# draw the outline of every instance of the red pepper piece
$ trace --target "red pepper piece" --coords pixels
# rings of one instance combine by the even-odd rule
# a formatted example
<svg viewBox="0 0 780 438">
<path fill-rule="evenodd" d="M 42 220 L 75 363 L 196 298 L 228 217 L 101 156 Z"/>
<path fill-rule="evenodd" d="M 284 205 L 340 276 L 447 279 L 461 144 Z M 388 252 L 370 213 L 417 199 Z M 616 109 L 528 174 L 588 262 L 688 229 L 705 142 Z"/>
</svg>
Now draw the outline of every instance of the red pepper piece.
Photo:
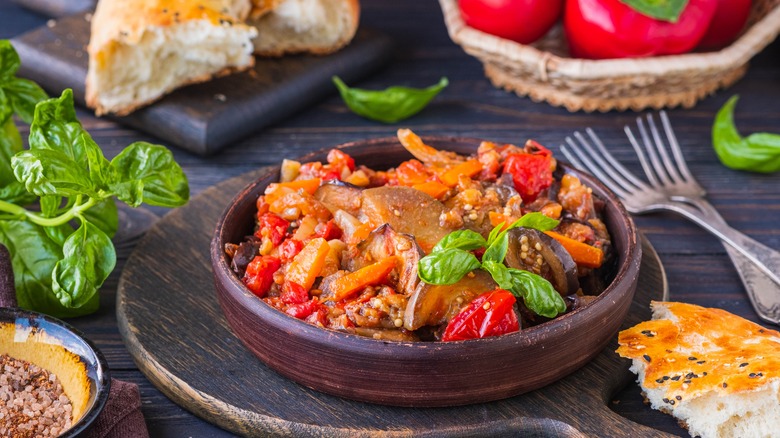
<svg viewBox="0 0 780 438">
<path fill-rule="evenodd" d="M 547 189 L 552 184 L 553 180 L 551 165 L 551 157 L 547 155 L 543 154 L 515 153 L 508 156 L 504 164 L 503 172 L 511 174 L 515 188 L 521 196 L 525 203 L 533 202 L 543 190 Z"/>
<path fill-rule="evenodd" d="M 311 315 L 323 306 L 318 300 L 313 299 L 302 303 L 292 305 L 287 308 L 286 313 L 296 318 L 301 319 L 305 319 Z"/>
<path fill-rule="evenodd" d="M 341 229 L 336 225 L 334 220 L 332 219 L 325 223 L 320 223 L 315 226 L 314 233 L 314 237 L 321 237 L 327 240 L 337 239 L 341 237 L 342 233 Z"/>
<path fill-rule="evenodd" d="M 284 239 L 286 237 L 289 226 L 289 222 L 274 213 L 268 212 L 258 216 L 258 229 L 254 235 L 259 238 L 267 237 L 270 239 L 274 246 L 278 246 Z"/>
<path fill-rule="evenodd" d="M 279 255 L 282 261 L 282 262 L 286 263 L 290 261 L 303 249 L 304 245 L 301 241 L 294 239 L 290 238 L 285 240 L 279 247 Z"/>
<path fill-rule="evenodd" d="M 513 308 L 516 298 L 509 292 L 502 289 L 497 289 L 490 292 L 486 292 L 475 299 L 463 310 L 451 319 L 442 337 L 442 341 L 451 341 L 473 339 L 502 335 L 508 333 L 519 331 L 519 322 Z"/>
<path fill-rule="evenodd" d="M 286 281 L 282 287 L 282 292 L 279 298 L 286 304 L 300 304 L 305 302 L 309 299 L 309 295 L 307 290 L 302 286 L 294 282 Z"/>
<path fill-rule="evenodd" d="M 256 256 L 248 265 L 242 281 L 254 294 L 261 298 L 265 297 L 274 282 L 273 277 L 274 273 L 281 267 L 281 262 L 277 257 L 269 256 Z"/>
</svg>

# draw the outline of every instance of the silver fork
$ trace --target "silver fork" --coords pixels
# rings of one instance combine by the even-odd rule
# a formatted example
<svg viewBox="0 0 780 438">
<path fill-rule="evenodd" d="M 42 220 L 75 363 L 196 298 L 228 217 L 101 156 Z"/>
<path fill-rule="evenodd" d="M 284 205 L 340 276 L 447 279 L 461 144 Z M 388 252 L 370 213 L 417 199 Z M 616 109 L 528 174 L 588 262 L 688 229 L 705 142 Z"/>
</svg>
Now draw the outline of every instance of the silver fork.
<svg viewBox="0 0 780 438">
<path fill-rule="evenodd" d="M 568 145 L 561 145 L 562 152 L 576 166 L 588 170 L 618 195 L 631 213 L 640 214 L 664 210 L 675 212 L 691 220 L 722 240 L 740 275 L 754 309 L 763 320 L 780 325 L 780 253 L 731 228 L 716 210 L 704 197 L 706 193 L 690 173 L 666 113 L 661 111 L 660 116 L 668 145 L 667 147 L 652 116 L 647 116 L 648 131 L 642 118 L 637 118 L 637 126 L 644 149 L 629 126 L 624 127 L 626 134 L 638 156 L 648 181 L 643 181 L 630 172 L 612 156 L 591 128 L 585 129 L 589 139 L 579 132 L 573 134 L 577 142 L 570 137 L 565 138 Z"/>
</svg>

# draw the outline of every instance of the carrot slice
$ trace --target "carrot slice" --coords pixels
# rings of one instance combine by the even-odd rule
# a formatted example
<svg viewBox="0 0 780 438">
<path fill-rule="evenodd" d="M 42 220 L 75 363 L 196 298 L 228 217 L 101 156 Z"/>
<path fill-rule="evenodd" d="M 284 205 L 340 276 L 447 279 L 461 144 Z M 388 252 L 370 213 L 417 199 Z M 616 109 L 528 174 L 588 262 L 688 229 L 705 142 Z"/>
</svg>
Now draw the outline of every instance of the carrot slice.
<svg viewBox="0 0 780 438">
<path fill-rule="evenodd" d="M 368 286 L 374 285 L 382 282 L 397 265 L 397 256 L 391 256 L 371 265 L 366 266 L 356 271 L 346 275 L 333 281 L 331 285 L 335 300 L 338 301 L 349 297 Z"/>
<path fill-rule="evenodd" d="M 314 178 L 310 179 L 305 179 L 286 182 L 277 183 L 273 183 L 269 185 L 268 191 L 272 191 L 277 188 L 287 188 L 291 189 L 295 191 L 302 189 L 310 194 L 314 194 L 320 185 L 322 179 L 318 178 Z"/>
<path fill-rule="evenodd" d="M 320 273 L 324 265 L 330 249 L 328 242 L 323 238 L 315 238 L 308 242 L 304 247 L 293 259 L 286 271 L 285 277 L 285 281 L 293 282 L 303 287 L 308 291 L 312 286 L 316 278 Z"/>
<path fill-rule="evenodd" d="M 516 219 L 501 213 L 490 211 L 488 214 L 489 219 L 492 226 L 495 227 L 503 223 L 504 224 L 502 230 L 505 229 L 514 222 L 516 221 Z"/>
<path fill-rule="evenodd" d="M 412 187 L 415 189 L 426 193 L 434 198 L 439 199 L 445 194 L 449 191 L 449 187 L 445 185 L 435 181 L 427 181 L 427 182 L 416 184 Z"/>
<path fill-rule="evenodd" d="M 465 175 L 470 178 L 482 171 L 482 163 L 475 159 L 471 159 L 457 165 L 444 172 L 440 177 L 443 183 L 450 187 L 457 186 L 459 175 Z"/>
<path fill-rule="evenodd" d="M 599 268 L 603 262 L 603 251 L 600 249 L 568 237 L 553 231 L 546 231 L 545 233 L 559 242 L 564 248 L 571 255 L 573 260 L 579 265 L 590 268 Z"/>
</svg>

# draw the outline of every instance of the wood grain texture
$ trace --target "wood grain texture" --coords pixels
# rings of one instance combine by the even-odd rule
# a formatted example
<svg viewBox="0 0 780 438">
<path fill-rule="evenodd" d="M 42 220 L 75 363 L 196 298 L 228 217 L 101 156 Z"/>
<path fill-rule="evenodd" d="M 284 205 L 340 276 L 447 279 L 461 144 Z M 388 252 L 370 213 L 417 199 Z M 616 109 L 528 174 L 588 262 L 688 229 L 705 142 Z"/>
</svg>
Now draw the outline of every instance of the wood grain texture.
<svg viewBox="0 0 780 438">
<path fill-rule="evenodd" d="M 151 134 L 196 154 L 209 155 L 336 92 L 330 77 L 338 75 L 350 83 L 375 70 L 386 62 L 392 45 L 388 37 L 363 27 L 347 47 L 329 56 L 287 56 L 279 58 L 258 58 L 253 69 L 180 89 L 125 117 L 111 117 L 115 120 Z M 14 39 L 13 43 L 23 61 L 20 74 L 36 81 L 45 89 L 56 96 L 64 88 L 72 88 L 77 102 L 84 106 L 85 84 L 88 61 L 86 47 L 89 41 L 89 16 L 76 15 L 54 21 Z"/>
<path fill-rule="evenodd" d="M 301 386 L 275 373 L 250 353 L 232 333 L 218 306 L 210 272 L 208 250 L 214 225 L 234 195 L 259 175 L 253 172 L 227 181 L 201 193 L 186 206 L 169 214 L 154 226 L 141 241 L 125 267 L 118 288 L 117 313 L 120 330 L 136 363 L 149 379 L 169 397 L 194 413 L 233 432 L 248 436 L 264 436 L 270 433 L 293 436 L 352 435 L 431 436 L 515 433 L 534 435 L 591 436 L 607 429 L 612 434 L 629 429 L 638 436 L 656 436 L 658 432 L 626 420 L 609 410 L 606 405 L 611 396 L 631 380 L 626 363 L 614 353 L 616 338 L 592 362 L 560 381 L 534 392 L 501 401 L 452 408 L 430 409 L 410 409 L 362 403 L 323 394 Z M 665 277 L 652 247 L 645 241 L 647 256 L 643 259 L 638 291 L 624 326 L 649 318 L 649 299 L 662 299 L 665 288 Z M 312 373 L 333 371 L 312 369 Z"/>
</svg>

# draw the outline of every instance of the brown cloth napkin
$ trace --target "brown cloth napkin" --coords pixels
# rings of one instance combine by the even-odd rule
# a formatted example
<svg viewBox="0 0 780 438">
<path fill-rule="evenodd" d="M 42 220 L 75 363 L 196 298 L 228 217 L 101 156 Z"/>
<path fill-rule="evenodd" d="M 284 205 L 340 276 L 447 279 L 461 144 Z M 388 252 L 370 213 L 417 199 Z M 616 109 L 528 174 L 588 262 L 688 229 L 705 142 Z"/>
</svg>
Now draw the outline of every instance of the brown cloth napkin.
<svg viewBox="0 0 780 438">
<path fill-rule="evenodd" d="M 150 438 L 141 409 L 140 391 L 136 384 L 114 379 L 112 379 L 109 395 L 105 407 L 83 436 L 87 438 Z"/>
</svg>

